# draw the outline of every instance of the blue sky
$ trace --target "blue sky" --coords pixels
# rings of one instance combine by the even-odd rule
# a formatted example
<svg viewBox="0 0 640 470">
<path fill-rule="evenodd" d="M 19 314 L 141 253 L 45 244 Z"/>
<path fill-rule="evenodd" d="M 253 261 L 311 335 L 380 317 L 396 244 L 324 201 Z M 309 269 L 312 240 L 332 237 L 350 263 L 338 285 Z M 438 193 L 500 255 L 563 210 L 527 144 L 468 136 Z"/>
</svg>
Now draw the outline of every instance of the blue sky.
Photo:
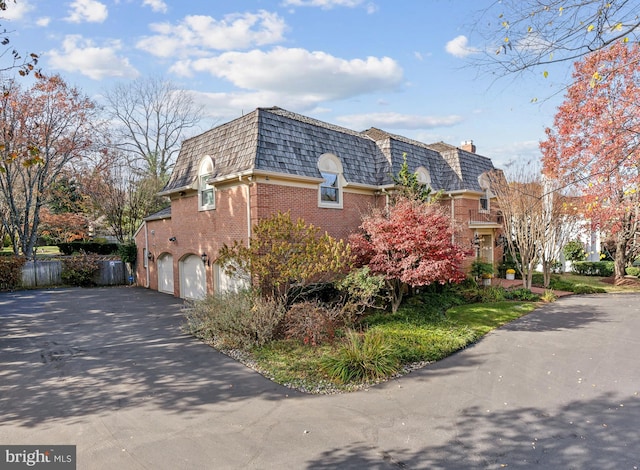
<svg viewBox="0 0 640 470">
<path fill-rule="evenodd" d="M 550 126 L 561 95 L 547 99 L 559 90 L 538 74 L 495 80 L 469 65 L 468 60 L 485 47 L 473 33 L 473 24 L 480 9 L 494 2 L 490 0 L 140 0 L 16 0 L 3 15 L 2 26 L 11 30 L 12 47 L 41 54 L 40 66 L 45 73 L 60 73 L 65 79 L 99 101 L 102 92 L 116 83 L 146 76 L 163 76 L 195 94 L 206 107 L 207 118 L 202 129 L 228 121 L 261 106 L 277 106 L 359 131 L 374 126 L 428 143 L 443 141 L 455 145 L 473 139 L 479 153 L 493 159 L 496 166 L 503 167 L 511 161 L 538 157 L 538 141 L 544 137 L 544 126 Z"/>
</svg>

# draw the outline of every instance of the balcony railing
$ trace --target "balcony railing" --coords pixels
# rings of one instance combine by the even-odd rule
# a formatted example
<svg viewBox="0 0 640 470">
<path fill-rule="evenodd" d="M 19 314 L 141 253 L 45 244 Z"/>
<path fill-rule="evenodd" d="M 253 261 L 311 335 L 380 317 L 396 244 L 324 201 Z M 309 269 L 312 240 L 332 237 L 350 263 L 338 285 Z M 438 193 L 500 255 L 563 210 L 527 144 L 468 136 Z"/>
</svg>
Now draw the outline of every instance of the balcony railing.
<svg viewBox="0 0 640 470">
<path fill-rule="evenodd" d="M 502 225 L 502 213 L 498 211 L 471 210 L 470 210 L 469 211 L 469 225 Z"/>
</svg>

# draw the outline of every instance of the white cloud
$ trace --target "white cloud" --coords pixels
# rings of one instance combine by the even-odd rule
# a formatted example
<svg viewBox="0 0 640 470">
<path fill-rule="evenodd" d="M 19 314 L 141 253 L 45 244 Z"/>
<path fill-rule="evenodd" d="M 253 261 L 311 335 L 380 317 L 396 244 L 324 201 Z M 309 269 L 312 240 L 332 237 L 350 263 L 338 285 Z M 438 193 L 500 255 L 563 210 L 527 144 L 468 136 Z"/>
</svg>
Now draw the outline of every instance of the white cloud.
<svg viewBox="0 0 640 470">
<path fill-rule="evenodd" d="M 302 96 L 268 91 L 250 92 L 215 93 L 194 92 L 191 93 L 193 94 L 197 103 L 203 104 L 205 114 L 212 122 L 212 127 L 221 123 L 235 118 L 243 114 L 250 112 L 259 107 L 269 107 L 276 106 L 291 110 L 304 113 L 312 110 L 316 110 L 317 100 L 310 96 Z"/>
<path fill-rule="evenodd" d="M 463 58 L 469 55 L 479 52 L 478 48 L 468 47 L 468 39 L 465 35 L 460 35 L 448 42 L 445 47 L 446 52 L 456 57 Z"/>
<path fill-rule="evenodd" d="M 41 27 L 46 27 L 50 24 L 51 20 L 51 18 L 49 17 L 42 17 L 36 20 L 36 24 Z"/>
<path fill-rule="evenodd" d="M 168 7 L 166 3 L 162 0 L 143 0 L 143 6 L 150 6 L 153 11 L 155 12 L 166 13 L 168 9 Z"/>
<path fill-rule="evenodd" d="M 108 77 L 119 77 L 134 78 L 139 75 L 138 71 L 130 64 L 127 58 L 119 57 L 117 52 L 122 49 L 122 44 L 119 40 L 112 41 L 102 47 L 96 46 L 90 39 L 85 39 L 78 35 L 68 35 L 62 43 L 63 51 L 51 50 L 46 55 L 50 66 L 54 69 L 80 73 L 94 80 L 98 80 Z"/>
<path fill-rule="evenodd" d="M 73 23 L 91 22 L 98 23 L 102 23 L 107 19 L 108 13 L 106 5 L 96 0 L 74 0 L 70 5 L 69 15 L 66 20 Z"/>
<path fill-rule="evenodd" d="M 535 163 L 539 161 L 541 154 L 539 146 L 539 141 L 535 140 L 529 140 L 525 141 L 516 141 L 502 146 L 487 148 L 485 154 L 491 157 L 496 167 L 507 169 L 516 164 L 531 162 Z"/>
<path fill-rule="evenodd" d="M 25 17 L 27 13 L 33 10 L 35 8 L 26 0 L 15 3 L 11 1 L 7 1 L 7 9 L 3 11 L 0 11 L 0 18 L 13 21 L 21 19 Z"/>
<path fill-rule="evenodd" d="M 187 76 L 195 72 L 206 72 L 216 77 L 225 79 L 241 89 L 276 93 L 280 96 L 293 96 L 304 101 L 317 102 L 325 100 L 342 99 L 373 92 L 394 89 L 401 83 L 403 74 L 401 67 L 392 59 L 387 57 L 345 60 L 322 52 L 311 52 L 303 49 L 278 47 L 268 52 L 257 50 L 246 52 L 228 52 L 215 57 L 181 61 L 175 64 L 171 70 L 176 73 Z"/>
<path fill-rule="evenodd" d="M 439 116 L 425 116 L 404 114 L 389 112 L 391 113 L 378 113 L 347 115 L 339 117 L 338 121 L 342 123 L 346 126 L 355 129 L 363 129 L 371 127 L 376 127 L 384 129 L 426 129 L 453 126 L 463 121 L 462 117 L 457 115 Z"/>
<path fill-rule="evenodd" d="M 330 9 L 336 7 L 355 7 L 364 3 L 364 0 L 284 0 L 282 3 L 283 6 L 315 7 L 319 7 L 323 9 Z M 372 9 L 372 4 L 369 4 L 367 8 Z"/>
<path fill-rule="evenodd" d="M 168 23 L 155 23 L 150 26 L 153 31 L 158 34 L 144 38 L 137 43 L 137 47 L 159 57 L 173 57 L 179 54 L 183 56 L 202 55 L 202 50 L 222 50 L 245 49 L 257 45 L 261 46 L 276 43 L 282 41 L 286 25 L 283 19 L 274 13 L 267 12 L 262 10 L 257 13 L 250 13 L 227 15 L 221 21 L 209 16 L 197 15 L 188 16 L 176 25 Z"/>
</svg>

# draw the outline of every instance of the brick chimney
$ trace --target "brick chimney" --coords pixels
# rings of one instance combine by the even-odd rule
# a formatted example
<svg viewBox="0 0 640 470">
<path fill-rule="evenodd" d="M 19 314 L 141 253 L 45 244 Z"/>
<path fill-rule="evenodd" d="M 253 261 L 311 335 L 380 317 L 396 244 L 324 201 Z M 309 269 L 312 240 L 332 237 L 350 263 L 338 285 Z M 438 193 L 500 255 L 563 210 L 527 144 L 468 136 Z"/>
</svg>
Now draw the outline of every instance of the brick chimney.
<svg viewBox="0 0 640 470">
<path fill-rule="evenodd" d="M 472 153 L 476 153 L 476 146 L 474 145 L 472 140 L 463 141 L 460 148 L 465 151 Z"/>
</svg>

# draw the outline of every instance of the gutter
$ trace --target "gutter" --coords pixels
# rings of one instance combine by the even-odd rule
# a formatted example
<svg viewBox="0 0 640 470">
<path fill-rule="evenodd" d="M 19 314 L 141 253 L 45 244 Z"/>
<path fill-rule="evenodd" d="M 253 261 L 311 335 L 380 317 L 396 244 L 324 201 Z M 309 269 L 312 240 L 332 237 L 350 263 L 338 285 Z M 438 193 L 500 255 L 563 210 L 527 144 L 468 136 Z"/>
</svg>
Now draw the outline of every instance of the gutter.
<svg viewBox="0 0 640 470">
<path fill-rule="evenodd" d="M 144 228 L 145 232 L 145 249 L 146 259 L 143 260 L 143 266 L 145 267 L 146 275 L 146 279 L 145 288 L 149 288 L 150 286 L 149 260 L 148 257 L 149 250 L 148 235 L 148 227 L 146 221 L 143 221 Z"/>
</svg>

